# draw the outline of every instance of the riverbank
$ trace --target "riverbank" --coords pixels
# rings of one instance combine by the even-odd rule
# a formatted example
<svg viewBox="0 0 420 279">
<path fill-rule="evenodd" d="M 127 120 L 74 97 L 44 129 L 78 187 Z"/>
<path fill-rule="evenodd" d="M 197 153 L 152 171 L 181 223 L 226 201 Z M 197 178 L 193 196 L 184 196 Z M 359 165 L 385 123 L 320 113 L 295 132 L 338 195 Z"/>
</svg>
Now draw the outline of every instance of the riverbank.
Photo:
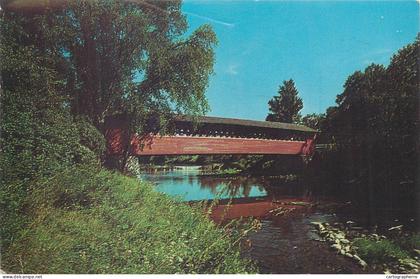
<svg viewBox="0 0 420 279">
<path fill-rule="evenodd" d="M 235 234 L 230 233 L 209 220 L 201 207 L 184 204 L 155 191 L 151 184 L 119 174 L 95 168 L 72 167 L 49 178 L 43 183 L 43 187 L 35 188 L 29 198 L 31 202 L 29 210 L 33 216 L 33 222 L 21 232 L 2 255 L 2 269 L 10 273 L 77 273 L 124 273 L 128 274 L 153 273 L 245 273 L 258 271 L 250 261 L 240 257 L 239 239 L 242 235 L 240 230 Z"/>
<path fill-rule="evenodd" d="M 240 201 L 220 202 L 212 211 L 212 219 L 219 223 L 238 218 L 254 217 L 260 220 L 260 230 L 252 233 L 244 243 L 242 253 L 246 257 L 256 261 L 261 273 L 288 274 L 304 274 L 308 273 L 319 274 L 333 274 L 338 273 L 353 274 L 407 273 L 414 274 L 418 273 L 419 267 L 418 261 L 420 241 L 420 233 L 412 231 L 402 231 L 403 225 L 396 226 L 384 229 L 361 227 L 357 222 L 347 220 L 333 212 L 351 211 L 351 204 L 324 201 L 318 202 L 307 200 L 289 198 L 278 200 L 263 198 L 254 198 Z M 388 231 L 386 235 L 376 233 L 379 231 Z"/>
<path fill-rule="evenodd" d="M 181 166 L 186 167 L 199 165 L 202 171 L 211 175 L 231 175 L 238 174 L 257 177 L 279 175 L 285 176 L 290 175 L 301 175 L 306 164 L 302 158 L 295 156 L 261 155 L 192 155 L 190 156 L 184 155 L 178 156 L 151 156 L 139 159 L 140 164 L 143 171 L 147 171 L 159 169 L 163 167 L 167 169 L 174 168 Z"/>
<path fill-rule="evenodd" d="M 352 221 L 348 221 L 345 223 L 335 223 L 332 225 L 327 222 L 312 222 L 316 229 L 316 232 L 321 236 L 321 240 L 326 242 L 338 253 L 351 259 L 364 268 L 369 267 L 376 273 L 396 274 L 401 273 L 418 274 L 420 267 L 419 261 L 420 249 L 420 234 L 417 232 L 402 232 L 403 225 L 391 227 L 386 230 L 386 234 L 378 234 L 376 230 L 372 231 L 363 230 L 358 224 Z"/>
<path fill-rule="evenodd" d="M 286 274 L 354 274 L 372 273 L 370 269 L 364 269 L 352 261 L 338 254 L 330 248 L 328 244 L 314 240 L 317 236 L 313 234 L 310 222 L 327 218 L 332 217 L 321 213 L 309 213 L 295 212 L 287 216 L 273 218 L 263 221 L 261 231 L 257 232 L 250 236 L 250 241 L 252 245 L 250 250 L 245 252 L 244 255 L 254 259 L 258 259 L 257 263 L 261 273 Z"/>
<path fill-rule="evenodd" d="M 361 261 L 357 261 L 356 253 L 351 252 L 352 258 L 336 249 L 337 245 L 324 238 L 324 234 L 317 230 L 313 223 L 337 225 L 349 223 L 355 224 L 352 228 L 360 230 L 360 237 L 368 237 L 403 224 L 404 231 L 417 232 L 417 219 L 413 219 L 412 213 L 389 209 L 382 211 L 378 208 L 366 208 L 347 199 L 342 199 L 343 193 L 337 196 L 311 185 L 293 177 L 275 176 L 250 177 L 239 174 L 222 175 L 202 172 L 201 166 L 183 166 L 168 170 L 154 172 L 142 177 L 155 183 L 155 189 L 180 198 L 190 205 L 207 203 L 212 205 L 210 217 L 215 223 L 223 225 L 233 220 L 245 220 L 252 218 L 260 223 L 259 230 L 250 234 L 247 240 L 243 241 L 241 253 L 244 257 L 256 262 L 261 273 L 272 273 L 276 274 L 291 273 L 299 274 L 304 273 L 386 273 L 386 268 L 380 267 L 387 262 L 380 259 L 379 263 L 373 263 L 366 254 L 361 253 L 360 257 L 367 265 L 361 265 Z M 409 273 L 408 269 L 400 272 Z M 408 240 L 402 232 L 403 239 Z"/>
<path fill-rule="evenodd" d="M 317 203 L 307 200 L 288 198 L 277 200 L 262 198 L 234 200 L 230 202 L 221 202 L 213 208 L 211 218 L 218 223 L 227 222 L 231 219 L 253 217 L 259 220 L 259 230 L 251 233 L 248 238 L 243 244 L 242 255 L 256 261 L 261 273 L 278 274 L 324 274 L 347 273 L 359 274 L 364 273 L 372 273 L 373 269 L 361 267 L 356 263 L 338 254 L 325 242 L 320 242 L 320 236 L 315 233 L 311 223 L 317 221 L 333 221 L 338 218 L 332 214 L 325 212 L 326 205 L 321 206 Z M 331 203 L 329 208 L 338 204 Z"/>
<path fill-rule="evenodd" d="M 264 174 L 257 174 L 250 172 L 246 170 L 234 168 L 224 168 L 222 164 L 214 163 L 216 164 L 200 165 L 201 166 L 185 164 L 187 165 L 178 164 L 156 165 L 137 165 L 137 172 L 141 173 L 141 172 L 150 174 L 163 172 L 167 172 L 179 170 L 198 170 L 197 176 L 205 177 L 209 177 L 226 178 L 238 176 L 249 177 L 265 178 L 270 179 L 276 179 L 280 182 L 294 182 L 298 181 L 300 177 L 296 174 L 277 174 L 274 172 L 268 172 Z"/>
</svg>

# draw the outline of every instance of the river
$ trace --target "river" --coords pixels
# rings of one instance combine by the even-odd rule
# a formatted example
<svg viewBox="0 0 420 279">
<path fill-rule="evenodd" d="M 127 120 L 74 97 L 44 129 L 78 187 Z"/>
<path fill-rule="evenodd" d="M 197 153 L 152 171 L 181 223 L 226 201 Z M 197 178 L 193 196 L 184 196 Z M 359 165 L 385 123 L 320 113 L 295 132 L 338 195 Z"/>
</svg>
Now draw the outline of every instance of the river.
<svg viewBox="0 0 420 279">
<path fill-rule="evenodd" d="M 212 217 L 215 222 L 222 222 L 227 219 L 243 217 L 254 217 L 259 219 L 261 223 L 261 229 L 249 235 L 250 247 L 243 250 L 243 256 L 253 259 L 258 265 L 261 273 L 273 273 L 277 274 L 294 273 L 298 274 L 313 273 L 361 273 L 372 272 L 368 269 L 363 269 L 353 261 L 339 255 L 324 242 L 319 241 L 319 237 L 314 231 L 311 222 L 344 223 L 348 221 L 355 222 L 367 232 L 371 231 L 384 230 L 390 226 L 398 224 L 402 221 L 391 213 L 373 226 L 370 219 L 366 217 L 365 211 L 354 207 L 351 202 L 333 197 L 294 180 L 287 182 L 277 177 L 249 177 L 237 175 L 222 176 L 206 175 L 201 172 L 200 166 L 179 166 L 168 169 L 163 168 L 143 173 L 139 179 L 154 182 L 157 191 L 167 194 L 183 202 L 189 202 L 216 199 L 220 200 L 219 206 L 213 210 Z M 403 221 L 409 226 L 414 225 L 415 221 L 411 218 Z"/>
</svg>

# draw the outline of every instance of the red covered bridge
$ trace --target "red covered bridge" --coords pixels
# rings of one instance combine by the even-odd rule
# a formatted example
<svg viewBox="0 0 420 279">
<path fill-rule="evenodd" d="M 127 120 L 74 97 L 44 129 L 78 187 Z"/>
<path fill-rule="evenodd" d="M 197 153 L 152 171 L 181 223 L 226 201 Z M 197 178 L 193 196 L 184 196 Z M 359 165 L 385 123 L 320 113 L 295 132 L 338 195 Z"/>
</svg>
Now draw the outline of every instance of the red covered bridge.
<svg viewBox="0 0 420 279">
<path fill-rule="evenodd" d="M 126 136 L 116 120 L 107 131 L 108 153 L 115 155 L 121 154 L 126 150 L 132 155 L 136 156 L 159 155 L 183 155 L 246 154 L 250 155 L 263 154 L 304 155 L 311 155 L 314 150 L 314 141 L 317 131 L 305 126 L 286 123 L 247 120 L 213 117 L 199 117 L 195 119 L 185 116 L 175 118 L 175 134 L 162 136 L 154 134 L 131 136 L 129 141 L 123 140 Z M 123 144 L 129 142 L 129 146 Z"/>
</svg>

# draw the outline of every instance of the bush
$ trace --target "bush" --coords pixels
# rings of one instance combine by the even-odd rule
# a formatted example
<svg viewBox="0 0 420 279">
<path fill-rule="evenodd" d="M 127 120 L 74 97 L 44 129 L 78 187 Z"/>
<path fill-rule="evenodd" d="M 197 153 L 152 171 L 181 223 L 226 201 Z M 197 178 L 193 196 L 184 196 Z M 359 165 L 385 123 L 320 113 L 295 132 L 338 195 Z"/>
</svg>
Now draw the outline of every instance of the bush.
<svg viewBox="0 0 420 279">
<path fill-rule="evenodd" d="M 254 266 L 247 260 L 241 259 L 239 247 L 233 236 L 217 226 L 206 217 L 201 206 L 192 207 L 175 201 L 160 193 L 154 191 L 153 186 L 119 174 L 97 169 L 77 167 L 69 169 L 43 181 L 39 181 L 28 200 L 29 212 L 32 212 L 34 221 L 12 244 L 9 250 L 3 257 L 3 267 L 9 272 L 36 273 L 235 273 L 256 272 Z"/>
<path fill-rule="evenodd" d="M 396 244 L 388 239 L 375 240 L 367 238 L 356 238 L 353 243 L 357 248 L 358 254 L 361 258 L 371 263 L 381 263 L 398 259 L 408 258 L 409 254 Z"/>
<path fill-rule="evenodd" d="M 396 241 L 400 247 L 401 247 L 406 250 L 411 252 L 412 251 L 415 249 L 420 250 L 420 233 L 414 233 L 412 234 L 407 236 L 403 236 L 397 239 Z"/>
<path fill-rule="evenodd" d="M 79 117 L 75 117 L 74 123 L 79 131 L 80 141 L 81 145 L 86 147 L 97 156 L 95 158 L 99 158 L 105 150 L 106 146 L 105 139 L 98 129 L 90 123 L 86 117 L 77 116 Z"/>
<path fill-rule="evenodd" d="M 14 91 L 4 90 L 4 94 L 1 98 L 3 108 L 0 124 L 0 206 L 0 233 L 2 237 L 2 250 L 6 249 L 12 239 L 16 237 L 15 234 L 23 228 L 28 222 L 23 202 L 26 198 L 30 188 L 34 185 L 33 182 L 43 177 L 47 177 L 78 162 L 88 164 L 98 164 L 98 158 L 90 149 L 80 144 L 78 129 L 73 123 L 72 118 L 69 112 L 58 107 L 41 110 L 37 110 L 34 104 L 36 99 L 41 99 L 40 94 L 34 97 L 27 91 Z M 44 99 L 52 99 L 47 95 Z"/>
</svg>

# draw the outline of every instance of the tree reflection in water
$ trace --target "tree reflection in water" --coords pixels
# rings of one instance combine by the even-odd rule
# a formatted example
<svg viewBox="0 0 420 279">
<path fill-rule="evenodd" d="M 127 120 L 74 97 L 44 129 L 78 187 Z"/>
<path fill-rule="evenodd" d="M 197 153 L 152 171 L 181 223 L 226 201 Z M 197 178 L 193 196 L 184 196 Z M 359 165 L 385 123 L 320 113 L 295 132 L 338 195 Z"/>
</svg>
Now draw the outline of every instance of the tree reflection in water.
<svg viewBox="0 0 420 279">
<path fill-rule="evenodd" d="M 178 167 L 169 171 L 146 173 L 142 175 L 144 179 L 155 182 L 157 186 L 157 190 L 174 196 L 181 196 L 186 201 L 208 199 L 217 199 L 265 197 L 272 199 L 280 199 L 288 197 L 301 198 L 310 198 L 316 195 L 316 191 L 309 186 L 304 186 L 309 183 L 303 183 L 302 179 L 285 179 L 280 177 L 254 177 L 239 175 L 219 176 L 203 174 L 199 167 Z"/>
<path fill-rule="evenodd" d="M 207 188 L 211 190 L 214 195 L 220 195 L 232 197 L 250 197 L 250 192 L 253 187 L 257 187 L 260 192 L 265 192 L 266 186 L 265 188 L 259 179 L 242 176 L 239 176 L 223 178 L 206 176 L 199 176 L 200 187 L 203 189 Z"/>
</svg>

